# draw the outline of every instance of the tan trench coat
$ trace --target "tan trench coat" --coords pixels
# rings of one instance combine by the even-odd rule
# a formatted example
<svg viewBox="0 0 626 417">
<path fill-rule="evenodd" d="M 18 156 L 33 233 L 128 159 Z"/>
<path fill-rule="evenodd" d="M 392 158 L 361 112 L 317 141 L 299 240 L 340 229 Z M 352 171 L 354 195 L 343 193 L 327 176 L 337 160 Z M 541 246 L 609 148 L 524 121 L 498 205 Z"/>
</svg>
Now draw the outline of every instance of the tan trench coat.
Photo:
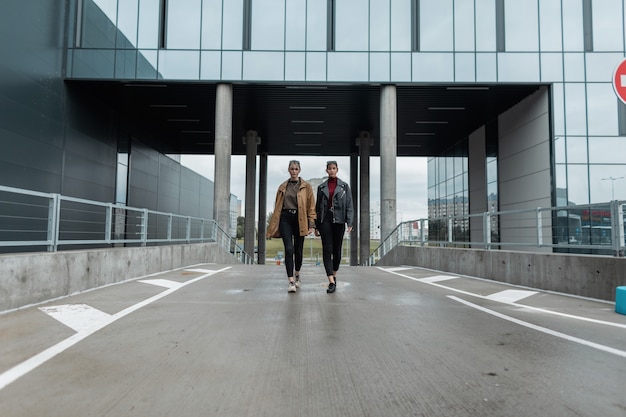
<svg viewBox="0 0 626 417">
<path fill-rule="evenodd" d="M 308 235 L 310 226 L 312 229 L 315 223 L 316 215 L 314 195 L 311 185 L 307 182 L 300 178 L 300 186 L 297 193 L 298 213 L 298 218 L 299 232 L 300 236 L 304 236 Z M 280 237 L 279 228 L 280 215 L 281 215 L 287 185 L 289 180 L 287 180 L 280 185 L 277 191 L 274 210 L 271 217 L 267 231 L 267 237 Z"/>
</svg>

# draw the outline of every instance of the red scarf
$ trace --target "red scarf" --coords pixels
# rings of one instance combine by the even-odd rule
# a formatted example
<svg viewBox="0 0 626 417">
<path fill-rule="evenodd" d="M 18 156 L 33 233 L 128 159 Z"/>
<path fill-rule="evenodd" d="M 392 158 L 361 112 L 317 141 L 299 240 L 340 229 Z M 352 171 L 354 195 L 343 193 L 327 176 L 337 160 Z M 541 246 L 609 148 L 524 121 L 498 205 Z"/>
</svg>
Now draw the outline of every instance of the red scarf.
<svg viewBox="0 0 626 417">
<path fill-rule="evenodd" d="M 337 184 L 337 179 L 336 177 L 334 178 L 330 178 L 328 179 L 329 199 L 329 207 L 332 207 L 332 203 L 334 194 Z"/>
</svg>

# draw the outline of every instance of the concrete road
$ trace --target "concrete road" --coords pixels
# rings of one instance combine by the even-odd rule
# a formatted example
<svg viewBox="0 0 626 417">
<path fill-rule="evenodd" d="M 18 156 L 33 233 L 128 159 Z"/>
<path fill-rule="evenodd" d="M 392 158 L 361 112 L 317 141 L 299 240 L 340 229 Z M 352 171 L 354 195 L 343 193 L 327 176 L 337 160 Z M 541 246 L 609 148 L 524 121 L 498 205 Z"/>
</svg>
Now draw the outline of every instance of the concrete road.
<svg viewBox="0 0 626 417">
<path fill-rule="evenodd" d="M 0 416 L 112 416 L 233 416 L 386 416 L 551 416 L 626 416 L 626 316 L 614 313 L 614 305 L 415 268 L 341 267 L 336 294 L 327 294 L 323 268 L 305 265 L 302 286 L 296 294 L 288 294 L 283 266 L 239 266 L 201 265 L 115 285 L 0 316 Z"/>
</svg>

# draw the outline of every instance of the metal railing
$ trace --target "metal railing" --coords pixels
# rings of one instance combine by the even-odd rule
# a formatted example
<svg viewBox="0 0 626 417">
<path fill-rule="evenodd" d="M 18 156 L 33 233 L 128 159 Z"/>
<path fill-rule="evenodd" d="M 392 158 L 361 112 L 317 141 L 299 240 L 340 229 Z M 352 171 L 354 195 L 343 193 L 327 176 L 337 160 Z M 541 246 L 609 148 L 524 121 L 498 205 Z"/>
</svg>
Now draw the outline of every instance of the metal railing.
<svg viewBox="0 0 626 417">
<path fill-rule="evenodd" d="M 537 250 L 541 248 L 551 248 L 553 252 L 617 256 L 624 256 L 626 247 L 625 236 L 624 201 L 617 200 L 606 203 L 583 205 L 489 212 L 467 215 L 420 219 L 401 223 L 383 240 L 381 244 L 370 256 L 365 265 L 373 265 L 398 245 L 409 246 L 432 246 L 482 249 L 486 250 L 501 249 Z"/>
<path fill-rule="evenodd" d="M 53 193 L 45 193 L 3 186 L 0 186 L 0 253 L 2 248 L 10 248 L 14 251 L 56 251 L 60 248 L 124 246 L 145 246 L 149 245 L 216 242 L 231 253 L 244 264 L 252 264 L 253 260 L 234 239 L 213 220 L 167 213 L 115 204 L 75 198 Z"/>
</svg>

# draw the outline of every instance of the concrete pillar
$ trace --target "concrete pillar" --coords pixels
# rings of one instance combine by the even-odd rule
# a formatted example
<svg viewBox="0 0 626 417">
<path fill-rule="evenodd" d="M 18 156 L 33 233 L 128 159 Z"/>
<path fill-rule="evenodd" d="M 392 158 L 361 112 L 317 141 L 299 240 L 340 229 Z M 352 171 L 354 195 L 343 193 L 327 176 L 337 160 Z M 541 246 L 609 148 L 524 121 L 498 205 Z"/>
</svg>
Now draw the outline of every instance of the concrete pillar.
<svg viewBox="0 0 626 417">
<path fill-rule="evenodd" d="M 215 148 L 214 153 L 215 157 L 214 186 L 214 217 L 218 225 L 227 233 L 230 231 L 230 179 L 232 144 L 232 123 L 233 93 L 231 84 L 218 84 L 216 91 L 215 120 Z"/>
<path fill-rule="evenodd" d="M 358 196 L 359 198 L 358 163 L 358 153 L 352 153 L 350 156 L 350 181 L 354 210 L 354 220 L 353 229 L 350 234 L 350 265 L 352 266 L 359 265 L 358 254 L 358 243 L 359 217 L 359 208 L 360 206 Z"/>
<path fill-rule="evenodd" d="M 254 258 L 255 234 L 256 184 L 256 161 L 257 147 L 260 141 L 256 131 L 250 130 L 243 139 L 243 142 L 246 146 L 246 179 L 245 202 L 244 237 L 244 251 Z"/>
<path fill-rule="evenodd" d="M 359 227 L 360 242 L 359 246 L 360 258 L 360 263 L 365 264 L 370 254 L 370 223 L 370 157 L 371 139 L 368 132 L 361 132 L 360 136 L 357 140 L 359 148 L 360 164 L 360 187 L 359 216 L 360 220 Z"/>
<path fill-rule="evenodd" d="M 397 110 L 396 85 L 384 85 L 381 91 L 381 121 L 380 125 L 381 135 L 380 141 L 381 185 L 381 242 L 396 228 L 396 169 L 397 147 Z"/>
<path fill-rule="evenodd" d="M 265 234 L 266 236 L 267 213 L 267 196 L 268 154 L 265 152 L 261 152 L 259 160 L 259 199 L 258 222 L 258 240 L 257 244 L 258 250 L 258 265 L 265 265 L 266 253 L 266 241 Z"/>
</svg>

